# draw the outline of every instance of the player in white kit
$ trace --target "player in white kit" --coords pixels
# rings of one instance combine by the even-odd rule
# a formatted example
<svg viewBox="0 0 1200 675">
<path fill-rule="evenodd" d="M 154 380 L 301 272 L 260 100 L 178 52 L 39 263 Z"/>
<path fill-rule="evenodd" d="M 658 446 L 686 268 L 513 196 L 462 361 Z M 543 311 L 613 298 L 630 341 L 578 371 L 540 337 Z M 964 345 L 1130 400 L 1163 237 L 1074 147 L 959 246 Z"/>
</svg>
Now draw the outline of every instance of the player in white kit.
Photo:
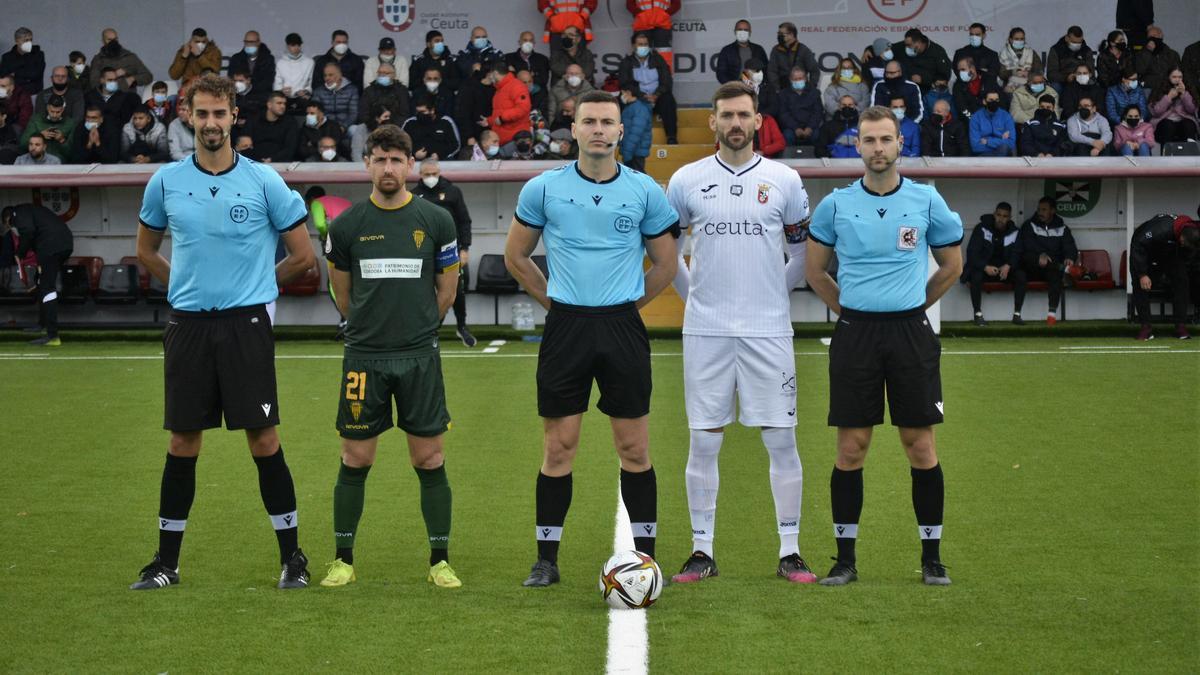
<svg viewBox="0 0 1200 675">
<path fill-rule="evenodd" d="M 743 426 L 759 427 L 770 461 L 770 477 L 780 540 L 778 576 L 796 583 L 811 583 L 817 579 L 799 553 L 798 540 L 803 475 L 794 433 L 796 421 L 796 373 L 790 315 L 789 288 L 804 275 L 804 250 L 810 206 L 802 181 L 793 169 L 754 153 L 753 139 L 762 122 L 754 90 L 741 82 L 729 82 L 716 89 L 710 125 L 719 141 L 717 154 L 682 167 L 669 181 L 668 200 L 679 214 L 681 227 L 690 227 L 692 253 L 689 266 L 680 262 L 674 284 L 686 304 L 683 333 L 685 400 L 691 437 L 686 482 L 693 536 L 693 553 L 672 581 L 689 584 L 717 574 L 713 544 L 718 483 L 718 458 L 725 426 L 735 421 L 735 393 Z"/>
</svg>

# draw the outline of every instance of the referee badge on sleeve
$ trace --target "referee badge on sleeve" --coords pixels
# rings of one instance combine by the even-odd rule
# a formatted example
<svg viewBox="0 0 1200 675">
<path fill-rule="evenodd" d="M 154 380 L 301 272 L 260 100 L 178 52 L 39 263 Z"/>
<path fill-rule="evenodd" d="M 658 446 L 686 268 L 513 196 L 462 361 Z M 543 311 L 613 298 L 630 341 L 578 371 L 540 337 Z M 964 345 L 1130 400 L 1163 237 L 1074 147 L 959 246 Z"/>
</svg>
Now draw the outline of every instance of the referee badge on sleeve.
<svg viewBox="0 0 1200 675">
<path fill-rule="evenodd" d="M 918 243 L 918 228 L 910 226 L 901 226 L 898 231 L 897 250 L 916 250 Z"/>
</svg>

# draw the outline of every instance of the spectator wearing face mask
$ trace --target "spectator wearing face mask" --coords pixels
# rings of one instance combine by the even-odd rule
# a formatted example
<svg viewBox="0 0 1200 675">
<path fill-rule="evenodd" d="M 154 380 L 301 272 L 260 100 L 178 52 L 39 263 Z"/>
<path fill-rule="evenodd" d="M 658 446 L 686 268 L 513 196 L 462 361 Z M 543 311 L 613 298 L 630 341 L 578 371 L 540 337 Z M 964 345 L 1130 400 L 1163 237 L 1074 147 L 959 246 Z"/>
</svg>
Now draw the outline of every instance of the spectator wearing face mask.
<svg viewBox="0 0 1200 675">
<path fill-rule="evenodd" d="M 6 111 L 9 121 L 20 133 L 29 122 L 33 114 L 33 107 L 30 93 L 26 91 L 16 84 L 12 75 L 0 75 L 0 107 Z"/>
<path fill-rule="evenodd" d="M 460 159 L 467 161 L 487 161 L 498 158 L 500 147 L 496 133 L 489 129 L 484 129 L 478 136 L 474 145 L 465 146 L 460 155 Z"/>
<path fill-rule="evenodd" d="M 456 54 L 455 63 L 462 78 L 467 79 L 478 73 L 484 73 L 487 65 L 497 61 L 503 62 L 505 58 L 504 52 L 495 47 L 490 40 L 487 29 L 482 26 L 475 26 L 472 30 L 467 45 Z"/>
<path fill-rule="evenodd" d="M 1089 97 L 1084 97 L 1080 100 L 1077 112 L 1067 120 L 1068 139 L 1072 145 L 1071 154 L 1075 156 L 1103 156 L 1111 154 L 1109 146 L 1112 140 L 1112 133 L 1107 119 L 1099 113 L 1093 100 Z"/>
<path fill-rule="evenodd" d="M 1200 138 L 1200 121 L 1197 117 L 1197 107 L 1194 94 L 1186 89 L 1183 72 L 1179 69 L 1174 69 L 1169 75 L 1168 80 L 1154 90 L 1149 100 L 1151 117 L 1151 124 L 1155 126 L 1157 142 L 1161 143 Z"/>
<path fill-rule="evenodd" d="M 410 67 L 409 59 L 397 52 L 394 39 L 390 37 L 380 38 L 378 45 L 377 54 L 367 59 L 364 64 L 363 83 L 368 87 L 377 80 L 379 67 L 385 63 L 393 67 L 392 80 L 405 88 L 409 87 Z"/>
<path fill-rule="evenodd" d="M 763 114 L 778 115 L 778 103 L 779 93 L 766 81 L 765 70 L 765 62 L 761 62 L 756 59 L 751 59 L 746 64 L 741 76 L 742 83 L 752 88 L 758 97 L 758 111 Z"/>
<path fill-rule="evenodd" d="M 869 90 L 862 77 L 861 72 L 852 59 L 844 58 L 840 61 L 838 70 L 834 72 L 830 84 L 823 93 L 823 101 L 826 114 L 831 117 L 840 107 L 840 101 L 843 96 L 851 96 L 860 110 L 868 106 Z"/>
<path fill-rule="evenodd" d="M 35 92 L 43 89 L 45 66 L 46 68 L 45 56 L 40 47 L 34 44 L 32 31 L 25 27 L 19 27 L 14 33 L 14 46 L 0 58 L 0 74 L 11 74 L 14 78 L 15 82 L 25 90 Z"/>
<path fill-rule="evenodd" d="M 343 153 L 338 140 L 331 136 L 323 136 L 318 139 L 317 143 L 316 152 L 307 158 L 307 162 L 329 163 L 350 161 Z"/>
<path fill-rule="evenodd" d="M 980 23 L 974 23 L 969 26 L 968 44 L 956 50 L 952 62 L 956 64 L 969 57 L 975 66 L 976 72 L 981 79 L 990 84 L 999 84 L 1002 66 L 999 54 L 984 44 L 986 37 L 986 27 Z"/>
<path fill-rule="evenodd" d="M 529 130 L 521 130 L 515 134 L 510 142 L 500 145 L 499 158 L 507 160 L 532 160 L 538 158 L 535 154 L 536 146 L 532 134 Z"/>
<path fill-rule="evenodd" d="M 244 72 L 249 74 L 252 88 L 260 92 L 269 92 L 273 90 L 277 72 L 276 60 L 274 55 L 267 45 L 262 42 L 260 34 L 253 29 L 244 34 L 243 49 L 230 56 L 228 65 L 227 74 L 232 78 L 234 72 Z"/>
<path fill-rule="evenodd" d="M 1022 125 L 1032 119 L 1039 108 L 1041 99 L 1048 96 L 1053 100 L 1055 113 L 1058 113 L 1058 93 L 1046 85 L 1045 76 L 1040 73 L 1034 73 L 1025 84 L 1019 87 L 1013 92 L 1009 109 L 1015 124 Z"/>
<path fill-rule="evenodd" d="M 563 102 L 569 99 L 574 100 L 580 95 L 594 89 L 593 85 L 588 81 L 584 77 L 582 68 L 577 64 L 573 64 L 567 67 L 565 76 L 551 87 L 548 105 L 549 118 L 553 119 L 557 117 L 563 106 Z"/>
<path fill-rule="evenodd" d="M 380 107 L 391 111 L 391 119 L 400 120 L 409 117 L 411 109 L 411 99 L 407 87 L 396 79 L 401 71 L 391 63 L 384 62 L 377 67 L 374 78 L 364 91 L 359 101 L 359 108 L 357 123 L 366 125 L 374 115 L 370 112 Z"/>
<path fill-rule="evenodd" d="M 100 75 L 100 84 L 94 89 L 85 94 L 85 106 L 96 105 L 100 107 L 115 126 L 122 127 L 131 117 L 134 109 L 139 103 L 137 96 L 131 92 L 123 91 L 119 88 L 119 81 L 115 70 L 109 66 L 105 66 Z"/>
<path fill-rule="evenodd" d="M 101 108 L 95 105 L 85 106 L 84 116 L 74 130 L 71 163 L 78 164 L 114 164 L 120 162 L 122 128 L 106 120 Z"/>
<path fill-rule="evenodd" d="M 552 85 L 564 77 L 568 67 L 573 64 L 579 65 L 583 72 L 584 79 L 589 82 L 593 82 L 595 73 L 595 57 L 584 38 L 581 30 L 573 26 L 568 26 L 557 39 L 557 49 L 552 45 L 550 60 L 551 78 Z"/>
<path fill-rule="evenodd" d="M 778 25 L 776 46 L 771 50 L 767 64 L 766 81 L 777 90 L 784 91 L 789 87 L 790 74 L 793 67 L 800 66 L 808 73 L 820 73 L 820 68 L 815 56 L 810 48 L 799 41 L 797 37 L 797 26 L 791 22 L 785 22 Z"/>
<path fill-rule="evenodd" d="M 789 76 L 788 87 L 779 95 L 776 120 L 786 144 L 790 146 L 813 145 L 818 137 L 824 118 L 824 110 L 819 89 L 814 86 L 810 88 L 807 72 L 801 66 L 795 66 Z"/>
<path fill-rule="evenodd" d="M 421 86 L 411 90 L 410 101 L 427 96 L 434 96 L 438 110 L 458 110 L 457 106 L 460 90 L 466 88 L 466 85 L 457 89 L 452 88 L 450 82 L 445 79 L 445 73 L 432 65 L 424 74 Z M 452 70 L 457 75 L 457 69 Z M 459 79 L 454 82 L 461 82 Z"/>
<path fill-rule="evenodd" d="M 172 161 L 178 161 L 193 153 L 195 149 L 195 134 L 190 115 L 190 109 L 186 100 L 179 100 L 176 110 L 176 118 L 167 126 L 168 147 Z"/>
<path fill-rule="evenodd" d="M 922 92 L 927 91 L 933 82 L 942 77 L 949 77 L 952 64 L 945 49 L 918 29 L 914 28 L 907 30 L 903 41 L 893 44 L 891 48 L 902 67 L 905 77 L 918 85 Z"/>
<path fill-rule="evenodd" d="M 1003 109 L 998 90 L 987 93 L 983 107 L 970 117 L 969 129 L 972 154 L 976 156 L 1003 157 L 1016 155 L 1016 139 L 1017 133 L 1013 119 L 1007 110 Z"/>
<path fill-rule="evenodd" d="M 471 219 L 467 205 L 460 188 L 449 180 L 441 176 L 439 161 L 432 159 L 426 159 L 421 162 L 419 169 L 421 179 L 411 190 L 414 197 L 426 200 L 446 210 L 453 220 L 456 228 L 459 270 L 457 293 L 453 305 L 457 336 L 466 347 L 471 348 L 477 344 L 477 340 L 469 331 L 466 321 L 466 296 L 469 277 L 469 250 L 472 241 Z"/>
<path fill-rule="evenodd" d="M 1046 76 L 1052 87 L 1062 92 L 1064 87 L 1069 83 L 1074 82 L 1077 76 L 1077 68 L 1081 65 L 1087 65 L 1090 70 L 1095 58 L 1093 50 L 1089 47 L 1084 39 L 1082 29 L 1076 25 L 1071 25 L 1065 35 L 1058 40 L 1050 49 L 1047 55 Z"/>
<path fill-rule="evenodd" d="M 1135 68 L 1142 76 L 1145 86 L 1152 90 L 1161 84 L 1167 81 L 1171 71 L 1181 67 L 1181 60 L 1179 54 L 1165 43 L 1163 30 L 1159 27 L 1151 25 L 1147 29 L 1147 39 L 1145 45 L 1135 58 Z"/>
<path fill-rule="evenodd" d="M 176 115 L 177 96 L 168 95 L 168 87 L 166 83 L 161 81 L 156 81 L 151 88 L 150 96 L 144 102 L 154 116 L 165 125 L 169 125 Z"/>
<path fill-rule="evenodd" d="M 329 61 L 323 67 L 323 84 L 313 92 L 313 100 L 321 102 L 326 116 L 344 127 L 348 127 L 356 123 L 359 111 L 359 91 L 343 73 L 337 62 Z"/>
<path fill-rule="evenodd" d="M 548 57 L 535 51 L 534 33 L 530 31 L 523 31 L 519 36 L 516 50 L 507 54 L 505 58 L 510 68 L 514 72 L 529 71 L 532 84 L 536 84 L 539 90 L 548 92 L 550 85 L 550 62 Z"/>
<path fill-rule="evenodd" d="M 1029 81 L 1033 74 L 1044 74 L 1044 69 L 1042 59 L 1038 51 L 1028 46 L 1026 42 L 1026 34 L 1023 28 L 1015 27 L 1010 30 L 1007 42 L 999 52 L 1000 66 L 999 76 L 1005 91 L 1010 93 L 1018 89 Z"/>
<path fill-rule="evenodd" d="M 320 155 L 319 140 L 324 137 L 334 138 L 339 146 L 345 145 L 346 129 L 336 121 L 326 117 L 323 104 L 319 101 L 313 100 L 307 104 L 304 125 L 301 130 L 296 159 L 308 161 Z"/>
<path fill-rule="evenodd" d="M 449 109 L 438 106 L 438 110 L 452 110 L 455 123 L 462 137 L 473 140 L 484 127 L 481 122 L 492 116 L 495 88 L 491 85 L 490 66 L 486 71 L 473 73 L 462 81 L 454 100 L 454 107 Z"/>
<path fill-rule="evenodd" d="M 944 79 L 938 78 L 933 84 L 924 94 L 923 99 L 923 103 L 925 111 L 931 111 L 937 102 L 944 101 L 950 106 L 951 115 L 958 119 L 959 115 L 955 112 L 955 105 L 954 96 L 949 86 L 948 79 Z"/>
<path fill-rule="evenodd" d="M 1019 145 L 1021 155 L 1029 157 L 1054 157 L 1063 155 L 1069 144 L 1066 126 L 1055 112 L 1056 100 L 1051 93 L 1054 90 L 1050 89 L 1038 99 L 1038 107 L 1031 118 L 1021 126 Z"/>
<path fill-rule="evenodd" d="M 1096 67 L 1098 82 L 1101 86 L 1107 88 L 1120 83 L 1122 73 L 1134 68 L 1134 53 L 1129 47 L 1128 41 L 1124 32 L 1120 30 L 1115 30 L 1110 32 L 1105 40 L 1100 44 L 1096 60 Z"/>
<path fill-rule="evenodd" d="M 78 122 L 65 114 L 65 100 L 60 96 L 54 95 L 48 100 L 46 109 L 42 114 L 34 116 L 26 127 L 20 140 L 21 145 L 27 145 L 30 137 L 35 134 L 40 134 L 45 140 L 47 152 L 55 156 L 64 163 L 68 163 L 72 154 L 73 136 Z"/>
<path fill-rule="evenodd" d="M 441 32 L 436 30 L 429 30 L 425 36 L 426 48 L 414 58 L 410 67 L 409 82 L 410 94 L 414 97 L 433 92 L 443 99 L 439 100 L 440 109 L 454 109 L 445 105 L 453 103 L 453 94 L 458 89 L 460 77 L 458 68 Z M 439 86 L 437 91 L 431 91 L 428 87 L 430 70 L 436 70 L 438 74 L 437 81 Z"/>
<path fill-rule="evenodd" d="M 288 100 L 288 110 L 290 114 L 303 115 L 308 101 L 311 97 L 315 63 L 312 58 L 303 53 L 303 39 L 298 33 L 290 33 L 285 38 L 286 50 L 276 62 L 276 71 L 272 91 L 281 91 Z"/>
<path fill-rule="evenodd" d="M 981 75 L 976 66 L 970 58 L 965 58 L 957 62 L 957 77 L 953 87 L 953 96 L 955 107 L 959 116 L 965 120 L 969 120 L 972 115 L 983 106 L 985 100 L 989 94 L 995 93 L 999 94 L 1001 90 L 994 77 L 989 77 Z"/>
<path fill-rule="evenodd" d="M 176 53 L 168 72 L 171 78 L 183 82 L 199 76 L 206 71 L 217 73 L 221 71 L 222 57 L 220 49 L 210 41 L 204 28 L 198 27 L 193 30 L 189 41 L 185 42 Z"/>
<path fill-rule="evenodd" d="M 1145 88 L 1140 85 L 1137 72 L 1128 69 L 1122 74 L 1120 82 L 1108 88 L 1106 94 L 1105 107 L 1109 121 L 1114 127 L 1122 123 L 1125 116 L 1123 111 L 1130 105 L 1136 106 L 1139 110 L 1139 120 L 1149 118 L 1148 108 Z"/>
<path fill-rule="evenodd" d="M 872 44 L 864 49 L 861 58 L 863 64 L 862 75 L 865 84 L 872 87 L 876 81 L 884 80 L 886 63 L 895 59 L 895 53 L 887 39 L 883 38 L 876 38 Z"/>
<path fill-rule="evenodd" d="M 898 97 L 903 98 L 905 102 L 906 116 L 918 123 L 923 119 L 924 113 L 923 100 L 921 91 L 917 84 L 904 78 L 901 63 L 893 59 L 886 64 L 884 74 L 884 79 L 877 81 L 872 88 L 871 100 L 873 105 L 889 107 L 892 99 Z"/>
<path fill-rule="evenodd" d="M 451 117 L 440 115 L 433 98 L 429 96 L 416 100 L 414 116 L 404 120 L 401 128 L 412 138 L 413 158 L 419 160 L 429 158 L 450 160 L 456 155 L 460 147 L 460 139 L 457 127 Z"/>
<path fill-rule="evenodd" d="M 139 105 L 135 109 L 131 119 L 122 129 L 122 155 L 126 161 L 132 161 L 131 146 L 140 141 L 146 143 L 151 149 L 150 155 L 153 162 L 161 162 L 169 159 L 169 149 L 165 125 L 157 121 L 145 105 Z"/>
<path fill-rule="evenodd" d="M 661 118 L 668 144 L 677 144 L 677 105 L 673 93 L 673 82 L 670 68 L 662 57 L 651 49 L 648 36 L 642 33 L 633 35 L 631 53 L 626 55 L 621 61 L 618 67 L 618 78 L 621 88 L 633 91 L 649 104 L 654 112 Z"/>
<path fill-rule="evenodd" d="M 961 157 L 970 156 L 969 134 L 964 124 L 952 115 L 950 104 L 944 100 L 940 100 L 932 106 L 932 111 L 920 125 L 921 155 L 929 157 Z"/>
<path fill-rule="evenodd" d="M 342 76 L 354 87 L 356 92 L 361 92 L 364 85 L 364 79 L 365 63 L 363 58 L 350 49 L 348 33 L 344 30 L 338 29 L 331 33 L 331 45 L 327 52 L 315 58 L 311 88 L 315 94 L 325 82 L 325 66 L 332 63 L 338 66 Z"/>
<path fill-rule="evenodd" d="M 1113 126 L 1113 149 L 1118 154 L 1126 156 L 1138 156 L 1147 157 L 1157 153 L 1158 145 L 1154 137 L 1154 128 L 1142 115 L 1141 109 L 1135 104 L 1129 104 L 1123 109 L 1121 122 Z"/>
<path fill-rule="evenodd" d="M 860 156 L 857 147 L 859 113 L 853 98 L 849 96 L 843 96 L 839 102 L 840 106 L 838 110 L 831 119 L 823 124 L 815 149 L 818 157 L 843 158 L 854 158 Z"/>
<path fill-rule="evenodd" d="M 754 59 L 763 64 L 768 63 L 768 56 L 762 45 L 751 41 L 751 23 L 744 18 L 736 22 L 734 26 L 734 41 L 724 46 L 719 53 L 715 70 L 716 77 L 719 84 L 739 79 L 748 61 Z"/>
<path fill-rule="evenodd" d="M 907 116 L 905 99 L 898 96 L 892 98 L 889 104 L 892 113 L 898 121 L 902 143 L 901 147 L 900 156 L 905 157 L 920 157 L 921 143 L 920 126 Z"/>
<path fill-rule="evenodd" d="M 107 28 L 102 31 L 102 46 L 97 54 L 93 56 L 90 66 L 89 88 L 100 87 L 104 68 L 112 68 L 116 74 L 118 86 L 124 92 L 134 87 L 149 85 L 153 79 L 153 75 L 135 53 L 127 49 L 120 43 L 117 31 L 112 28 Z"/>
<path fill-rule="evenodd" d="M 68 62 L 68 85 L 71 90 L 79 91 L 81 95 L 87 91 L 91 86 L 91 70 L 87 63 L 86 56 L 80 51 L 70 51 Z"/>
<path fill-rule="evenodd" d="M 1086 64 L 1081 63 L 1077 67 L 1072 81 L 1062 87 L 1059 99 L 1063 118 L 1068 119 L 1077 112 L 1080 101 L 1084 98 L 1090 99 L 1101 111 L 1102 116 L 1107 91 L 1095 81 L 1094 70 Z"/>
<path fill-rule="evenodd" d="M 52 71 L 50 86 L 38 93 L 34 103 L 34 115 L 43 114 L 46 109 L 46 103 L 51 97 L 56 96 L 63 98 L 65 105 L 65 116 L 77 121 L 82 120 L 84 112 L 84 96 L 82 91 L 71 87 L 69 77 L 69 69 L 64 66 L 56 66 Z"/>
</svg>

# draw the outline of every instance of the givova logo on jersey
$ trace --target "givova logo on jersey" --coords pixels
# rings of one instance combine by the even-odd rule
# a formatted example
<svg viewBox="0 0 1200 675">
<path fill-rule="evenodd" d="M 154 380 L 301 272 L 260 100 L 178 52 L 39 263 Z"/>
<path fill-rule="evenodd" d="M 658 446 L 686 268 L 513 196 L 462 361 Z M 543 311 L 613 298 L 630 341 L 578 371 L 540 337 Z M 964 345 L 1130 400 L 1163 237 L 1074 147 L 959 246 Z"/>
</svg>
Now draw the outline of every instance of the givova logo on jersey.
<svg viewBox="0 0 1200 675">
<path fill-rule="evenodd" d="M 393 32 L 403 32 L 411 26 L 415 17 L 415 0 L 376 0 L 378 18 L 382 26 L 386 29 Z"/>
</svg>

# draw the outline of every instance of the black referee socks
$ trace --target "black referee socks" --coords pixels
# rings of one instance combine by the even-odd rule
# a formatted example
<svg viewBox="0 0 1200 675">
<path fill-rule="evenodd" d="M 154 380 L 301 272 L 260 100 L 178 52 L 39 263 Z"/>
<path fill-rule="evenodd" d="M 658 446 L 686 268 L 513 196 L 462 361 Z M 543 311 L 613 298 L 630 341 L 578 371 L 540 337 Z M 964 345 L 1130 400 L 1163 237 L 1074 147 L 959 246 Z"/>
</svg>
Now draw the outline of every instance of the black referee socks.
<svg viewBox="0 0 1200 675">
<path fill-rule="evenodd" d="M 263 503 L 269 515 L 276 533 L 280 550 L 281 564 L 286 564 L 298 548 L 298 538 L 295 490 L 292 477 L 285 461 L 281 445 L 277 452 L 267 457 L 253 457 L 258 470 L 259 485 Z"/>
<path fill-rule="evenodd" d="M 911 468 L 912 486 L 912 500 L 922 546 L 922 561 L 939 560 L 944 508 L 944 481 L 943 474 L 940 463 L 929 469 Z"/>
<path fill-rule="evenodd" d="M 655 471 L 653 467 L 643 472 L 632 472 L 620 469 L 620 485 L 622 498 L 630 520 L 636 550 L 654 557 L 656 536 L 657 488 Z"/>
<path fill-rule="evenodd" d="M 197 457 L 181 457 L 167 454 L 163 472 L 160 493 L 159 522 L 159 555 L 163 564 L 172 570 L 177 569 L 182 540 L 186 523 L 195 496 L 195 474 Z"/>
<path fill-rule="evenodd" d="M 835 466 L 831 475 L 830 488 L 835 535 L 838 551 L 838 560 L 851 565 L 856 562 L 855 546 L 857 535 L 857 529 L 863 505 L 863 469 L 844 471 Z"/>
<path fill-rule="evenodd" d="M 559 477 L 551 477 L 539 472 L 537 480 L 535 497 L 536 505 L 536 535 L 539 559 L 556 563 L 564 522 L 572 499 L 573 483 L 572 473 Z"/>
</svg>

